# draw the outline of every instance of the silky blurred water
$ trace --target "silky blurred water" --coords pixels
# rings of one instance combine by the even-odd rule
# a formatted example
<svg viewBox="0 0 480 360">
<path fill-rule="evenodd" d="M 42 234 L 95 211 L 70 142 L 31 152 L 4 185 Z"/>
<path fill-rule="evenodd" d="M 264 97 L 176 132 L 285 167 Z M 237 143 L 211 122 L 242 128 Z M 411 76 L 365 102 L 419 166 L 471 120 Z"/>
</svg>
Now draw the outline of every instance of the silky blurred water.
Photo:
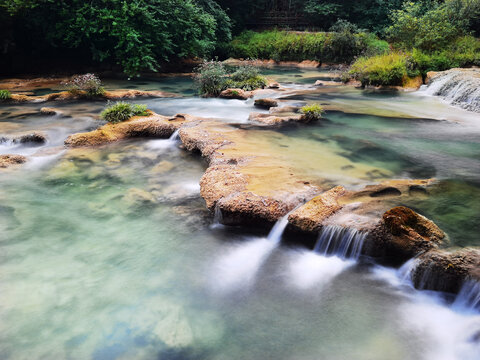
<svg viewBox="0 0 480 360">
<path fill-rule="evenodd" d="M 21 152 L 29 156 L 27 165 L 17 170 L 0 172 L 0 359 L 252 359 L 308 360 L 319 359 L 478 359 L 480 352 L 478 338 L 480 319 L 478 314 L 452 308 L 438 296 L 419 294 L 408 286 L 394 270 L 358 264 L 355 260 L 317 254 L 309 250 L 284 246 L 246 229 L 212 227 L 213 216 L 207 212 L 197 186 L 206 166 L 202 159 L 181 149 L 176 141 L 143 139 L 118 143 L 98 149 L 67 150 L 61 146 L 68 134 L 91 129 L 101 124 L 96 116 L 106 103 L 54 103 L 69 117 L 48 117 L 37 115 L 40 105 L 1 106 L 0 134 L 10 136 L 21 132 L 42 131 L 49 137 L 47 143 L 38 147 L 0 145 L 1 153 Z M 442 181 L 439 191 L 413 204 L 446 229 L 455 245 L 478 245 L 479 184 L 478 129 L 472 124 L 379 116 L 377 112 L 391 102 L 408 113 L 418 100 L 414 94 L 366 96 L 360 91 L 333 87 L 327 92 L 291 100 L 295 102 L 324 101 L 337 97 L 352 107 L 371 100 L 372 114 L 326 113 L 326 121 L 312 126 L 295 126 L 279 130 L 251 129 L 251 141 L 269 145 L 271 150 L 308 178 L 322 178 L 321 184 L 339 183 L 354 187 L 393 177 L 435 177 Z M 169 79 L 158 82 L 138 80 L 128 86 L 178 92 L 186 98 L 142 100 L 157 112 L 167 115 L 179 112 L 219 118 L 231 123 L 247 123 L 248 113 L 255 110 L 249 102 L 194 98 L 190 79 Z M 287 70 L 279 72 L 269 71 L 269 76 L 304 87 L 315 80 L 315 71 Z M 429 100 L 430 118 L 445 105 Z M 460 116 L 464 113 L 449 108 L 449 116 Z M 112 81 L 109 86 L 125 87 L 125 83 Z"/>
</svg>

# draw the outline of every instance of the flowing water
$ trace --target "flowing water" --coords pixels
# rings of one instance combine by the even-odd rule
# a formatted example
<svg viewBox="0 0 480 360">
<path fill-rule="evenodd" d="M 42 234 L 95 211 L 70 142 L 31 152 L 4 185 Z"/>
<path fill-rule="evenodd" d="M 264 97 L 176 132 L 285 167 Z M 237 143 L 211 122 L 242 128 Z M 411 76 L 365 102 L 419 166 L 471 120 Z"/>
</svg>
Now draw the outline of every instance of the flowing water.
<svg viewBox="0 0 480 360">
<path fill-rule="evenodd" d="M 283 359 L 287 360 L 332 359 L 479 359 L 480 321 L 477 284 L 467 284 L 452 305 L 439 295 L 419 293 L 410 287 L 405 269 L 397 271 L 359 262 L 358 255 L 364 234 L 347 229 L 328 226 L 320 236 L 315 251 L 282 245 L 281 241 L 286 222 L 283 218 L 269 234 L 256 234 L 245 229 L 211 226 L 214 218 L 206 210 L 199 193 L 199 181 L 206 167 L 201 158 L 180 149 L 178 139 L 125 141 L 98 149 L 65 151 L 61 145 L 67 135 L 99 126 L 95 116 L 104 106 L 104 102 L 56 104 L 68 117 L 37 116 L 40 104 L 0 107 L 0 137 L 37 130 L 47 134 L 47 144 L 37 147 L 0 143 L 0 153 L 19 153 L 31 156 L 27 165 L 17 170 L 0 172 L 0 359 Z M 250 129 L 252 143 L 266 144 L 299 172 L 323 185 L 344 184 L 353 188 L 391 177 L 437 177 L 442 185 L 437 192 L 412 204 L 447 229 L 453 244 L 479 246 L 479 128 L 468 114 L 420 94 L 372 93 L 334 86 L 286 100 L 293 103 L 316 101 L 337 105 L 337 110 L 326 113 L 327 121 L 310 126 L 295 126 L 279 130 Z M 194 97 L 190 79 L 183 78 L 127 82 L 128 87 L 178 92 L 182 98 L 143 100 L 152 109 L 167 116 L 179 112 L 219 118 L 232 123 L 246 123 L 253 103 Z M 292 87 L 309 88 L 315 79 L 329 75 L 301 70 L 268 70 L 270 75 Z M 109 87 L 125 87 L 125 82 L 111 81 Z M 432 121 L 443 117 L 457 122 Z"/>
</svg>

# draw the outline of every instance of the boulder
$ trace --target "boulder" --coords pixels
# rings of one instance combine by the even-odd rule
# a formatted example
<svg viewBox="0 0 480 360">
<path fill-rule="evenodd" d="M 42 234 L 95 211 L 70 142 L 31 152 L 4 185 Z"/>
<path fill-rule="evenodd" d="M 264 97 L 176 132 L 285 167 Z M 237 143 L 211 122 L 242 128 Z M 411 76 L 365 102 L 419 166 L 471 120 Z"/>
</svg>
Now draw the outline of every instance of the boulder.
<svg viewBox="0 0 480 360">
<path fill-rule="evenodd" d="M 25 156 L 19 155 L 0 155 L 0 168 L 6 168 L 22 164 L 26 162 L 27 160 Z"/>
<path fill-rule="evenodd" d="M 43 144 L 47 141 L 47 137 L 44 133 L 40 132 L 31 132 L 33 133 L 18 134 L 8 137 L 1 137 L 0 139 L 0 143 L 2 142 L 9 141 L 13 142 L 15 144 L 30 144 L 39 145 Z"/>
<path fill-rule="evenodd" d="M 246 100 L 252 97 L 253 95 L 251 92 L 242 90 L 243 89 L 227 89 L 223 91 L 222 91 L 219 96 L 221 98 L 229 99 L 233 99 Z"/>
<path fill-rule="evenodd" d="M 398 265 L 424 252 L 437 248 L 446 239 L 446 235 L 435 223 L 407 207 L 399 206 L 392 209 L 384 213 L 381 221 L 367 236 L 363 250 L 365 254 L 373 257 L 392 265 Z"/>
<path fill-rule="evenodd" d="M 43 115 L 50 116 L 61 115 L 64 113 L 58 109 L 50 107 L 43 107 L 40 109 L 40 113 Z"/>
<path fill-rule="evenodd" d="M 278 82 L 274 81 L 269 81 L 267 87 L 270 89 L 278 89 L 280 88 L 280 84 Z"/>
<path fill-rule="evenodd" d="M 254 103 L 255 106 L 262 108 L 270 109 L 272 107 L 278 107 L 278 101 L 274 99 L 268 98 L 264 98 L 262 99 L 256 99 Z"/>
<path fill-rule="evenodd" d="M 327 191 L 311 200 L 291 213 L 288 218 L 289 224 L 292 229 L 310 233 L 319 231 L 322 227 L 325 220 L 343 207 L 338 203 L 337 199 L 346 193 L 346 189 L 342 186 L 338 186 L 328 191 Z"/>
<path fill-rule="evenodd" d="M 452 252 L 437 250 L 430 251 L 424 254 L 419 256 L 411 273 L 411 278 L 414 285 L 417 289 L 438 291 L 457 294 L 465 283 L 469 281 L 480 282 L 480 250 L 474 249 L 463 249 L 458 251 Z"/>
</svg>

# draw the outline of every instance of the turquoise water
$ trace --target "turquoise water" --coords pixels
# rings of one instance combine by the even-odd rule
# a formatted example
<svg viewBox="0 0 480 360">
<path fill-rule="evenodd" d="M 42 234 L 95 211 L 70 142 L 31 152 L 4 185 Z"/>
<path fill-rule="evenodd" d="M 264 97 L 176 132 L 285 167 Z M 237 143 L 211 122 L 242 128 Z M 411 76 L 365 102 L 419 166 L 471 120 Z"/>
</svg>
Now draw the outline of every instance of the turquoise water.
<svg viewBox="0 0 480 360">
<path fill-rule="evenodd" d="M 425 297 L 403 284 L 393 270 L 358 264 L 351 260 L 324 257 L 296 247 L 276 246 L 256 232 L 212 226 L 213 220 L 200 197 L 198 184 L 206 166 L 202 159 L 185 151 L 172 141 L 139 139 L 95 149 L 65 151 L 61 145 L 68 134 L 97 127 L 100 123 L 94 117 L 105 103 L 54 103 L 71 117 L 44 117 L 35 115 L 41 105 L 1 106 L 0 131 L 3 135 L 40 129 L 48 135 L 49 143 L 39 148 L 0 148 L 5 154 L 14 150 L 30 156 L 30 161 L 18 170 L 0 172 L 0 359 L 303 359 L 477 359 L 480 347 L 472 338 L 480 328 L 480 316 L 455 312 L 434 295 Z M 415 205 L 446 229 L 457 244 L 478 245 L 478 182 L 478 138 L 472 125 L 332 112 L 326 114 L 328 121 L 311 126 L 295 126 L 277 131 L 252 129 L 252 136 L 272 143 L 272 147 L 311 176 L 332 172 L 331 183 L 344 176 L 337 162 L 326 167 L 320 156 L 357 167 L 347 173 L 350 186 L 361 186 L 375 180 L 376 176 L 399 177 L 434 176 L 443 182 L 437 193 Z M 244 124 L 254 104 L 190 98 L 145 100 L 158 113 L 195 112 Z M 348 104 L 364 100 L 358 90 L 341 95 Z M 407 109 L 418 100 L 407 95 L 397 99 Z M 386 94 L 369 100 L 375 110 L 383 106 Z M 364 175 L 373 169 L 379 170 L 370 177 Z M 155 88 L 153 83 L 135 85 Z M 321 92 L 311 98 L 324 99 Z M 327 97 L 334 98 L 334 88 Z"/>
</svg>

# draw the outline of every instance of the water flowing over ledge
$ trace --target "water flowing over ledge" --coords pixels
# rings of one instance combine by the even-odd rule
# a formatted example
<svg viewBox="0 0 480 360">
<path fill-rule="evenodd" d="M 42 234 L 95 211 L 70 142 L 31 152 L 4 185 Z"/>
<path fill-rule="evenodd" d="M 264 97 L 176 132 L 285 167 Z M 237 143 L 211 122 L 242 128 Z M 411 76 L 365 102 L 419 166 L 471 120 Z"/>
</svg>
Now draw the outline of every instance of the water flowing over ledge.
<svg viewBox="0 0 480 360">
<path fill-rule="evenodd" d="M 451 105 L 458 106 L 469 111 L 480 112 L 480 69 L 453 69 L 446 71 L 437 73 L 430 79 L 427 87 L 423 90 L 426 94 L 439 96 Z"/>
</svg>

